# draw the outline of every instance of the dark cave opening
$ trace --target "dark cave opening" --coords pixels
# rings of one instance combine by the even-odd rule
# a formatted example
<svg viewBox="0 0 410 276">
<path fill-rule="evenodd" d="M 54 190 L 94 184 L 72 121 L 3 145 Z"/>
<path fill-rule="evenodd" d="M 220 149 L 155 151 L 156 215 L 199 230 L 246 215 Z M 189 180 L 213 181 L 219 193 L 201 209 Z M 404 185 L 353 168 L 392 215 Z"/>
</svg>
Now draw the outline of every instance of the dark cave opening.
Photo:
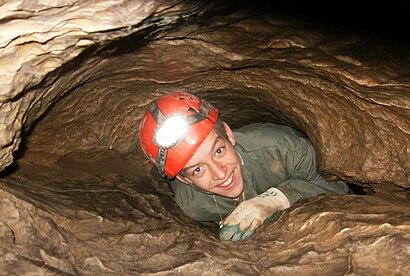
<svg viewBox="0 0 410 276">
<path fill-rule="evenodd" d="M 405 1 L 397 0 L 388 2 L 384 1 L 363 2 L 353 1 L 346 1 L 332 5 L 328 5 L 320 1 L 294 3 L 288 2 L 275 2 L 263 0 L 257 0 L 255 1 L 241 1 L 241 3 L 232 3 L 233 9 L 239 8 L 259 14 L 269 14 L 279 18 L 283 18 L 287 20 L 293 20 L 313 24 L 317 29 L 322 27 L 325 29 L 329 27 L 334 30 L 338 29 L 349 33 L 380 40 L 400 42 L 403 46 L 408 45 L 409 41 L 410 27 L 407 17 L 409 10 L 409 4 Z"/>
</svg>

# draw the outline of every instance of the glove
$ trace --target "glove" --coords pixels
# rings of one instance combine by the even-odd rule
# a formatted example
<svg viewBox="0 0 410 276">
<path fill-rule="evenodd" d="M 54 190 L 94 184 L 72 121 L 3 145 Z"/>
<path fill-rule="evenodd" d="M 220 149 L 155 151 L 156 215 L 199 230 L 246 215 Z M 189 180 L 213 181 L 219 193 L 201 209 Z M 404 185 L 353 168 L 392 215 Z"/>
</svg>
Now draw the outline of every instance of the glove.
<svg viewBox="0 0 410 276">
<path fill-rule="evenodd" d="M 277 188 L 270 188 L 265 192 L 251 199 L 242 202 L 224 221 L 220 233 L 220 240 L 226 240 L 239 241 L 251 237 L 257 228 L 264 223 L 266 219 L 272 220 L 280 214 L 281 210 L 288 208 L 290 205 L 286 196 Z"/>
</svg>

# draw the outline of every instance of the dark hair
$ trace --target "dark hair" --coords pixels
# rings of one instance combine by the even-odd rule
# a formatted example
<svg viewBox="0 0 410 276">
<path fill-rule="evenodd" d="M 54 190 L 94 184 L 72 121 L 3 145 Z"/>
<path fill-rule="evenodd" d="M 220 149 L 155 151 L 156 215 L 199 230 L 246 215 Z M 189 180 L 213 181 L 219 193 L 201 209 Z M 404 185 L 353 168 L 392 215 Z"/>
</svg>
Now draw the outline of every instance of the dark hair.
<svg viewBox="0 0 410 276">
<path fill-rule="evenodd" d="M 224 121 L 223 121 L 219 118 L 218 118 L 216 123 L 214 124 L 214 128 L 218 133 L 222 137 L 227 140 L 228 140 L 228 136 L 225 129 L 224 125 Z"/>
</svg>

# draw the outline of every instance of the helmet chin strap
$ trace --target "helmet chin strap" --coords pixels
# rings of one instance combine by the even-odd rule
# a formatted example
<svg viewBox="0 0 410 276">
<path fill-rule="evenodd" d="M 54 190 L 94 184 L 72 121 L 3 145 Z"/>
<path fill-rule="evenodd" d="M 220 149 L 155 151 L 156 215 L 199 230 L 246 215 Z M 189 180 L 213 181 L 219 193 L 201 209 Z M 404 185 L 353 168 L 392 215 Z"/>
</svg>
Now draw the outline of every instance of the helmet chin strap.
<svg viewBox="0 0 410 276">
<path fill-rule="evenodd" d="M 165 177 L 165 165 L 167 157 L 168 149 L 160 146 L 158 148 L 157 157 L 155 161 L 158 171 L 162 177 Z M 162 123 L 165 119 L 165 117 L 159 108 L 156 101 L 153 101 L 150 106 L 149 111 L 151 114 L 154 120 L 156 121 L 157 125 Z"/>
</svg>

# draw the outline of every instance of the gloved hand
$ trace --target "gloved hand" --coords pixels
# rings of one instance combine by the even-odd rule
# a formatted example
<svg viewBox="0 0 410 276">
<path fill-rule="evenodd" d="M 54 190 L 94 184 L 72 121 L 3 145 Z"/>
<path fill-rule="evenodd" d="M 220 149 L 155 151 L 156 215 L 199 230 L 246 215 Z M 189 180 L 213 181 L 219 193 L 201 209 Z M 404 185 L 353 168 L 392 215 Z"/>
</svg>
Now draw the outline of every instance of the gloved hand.
<svg viewBox="0 0 410 276">
<path fill-rule="evenodd" d="M 251 199 L 242 202 L 224 221 L 220 233 L 220 240 L 226 240 L 239 241 L 239 240 L 248 238 L 253 235 L 256 229 L 267 219 L 273 220 L 276 216 L 280 214 L 280 211 L 289 207 L 290 205 L 286 196 L 277 188 L 270 188 L 265 192 Z"/>
</svg>

